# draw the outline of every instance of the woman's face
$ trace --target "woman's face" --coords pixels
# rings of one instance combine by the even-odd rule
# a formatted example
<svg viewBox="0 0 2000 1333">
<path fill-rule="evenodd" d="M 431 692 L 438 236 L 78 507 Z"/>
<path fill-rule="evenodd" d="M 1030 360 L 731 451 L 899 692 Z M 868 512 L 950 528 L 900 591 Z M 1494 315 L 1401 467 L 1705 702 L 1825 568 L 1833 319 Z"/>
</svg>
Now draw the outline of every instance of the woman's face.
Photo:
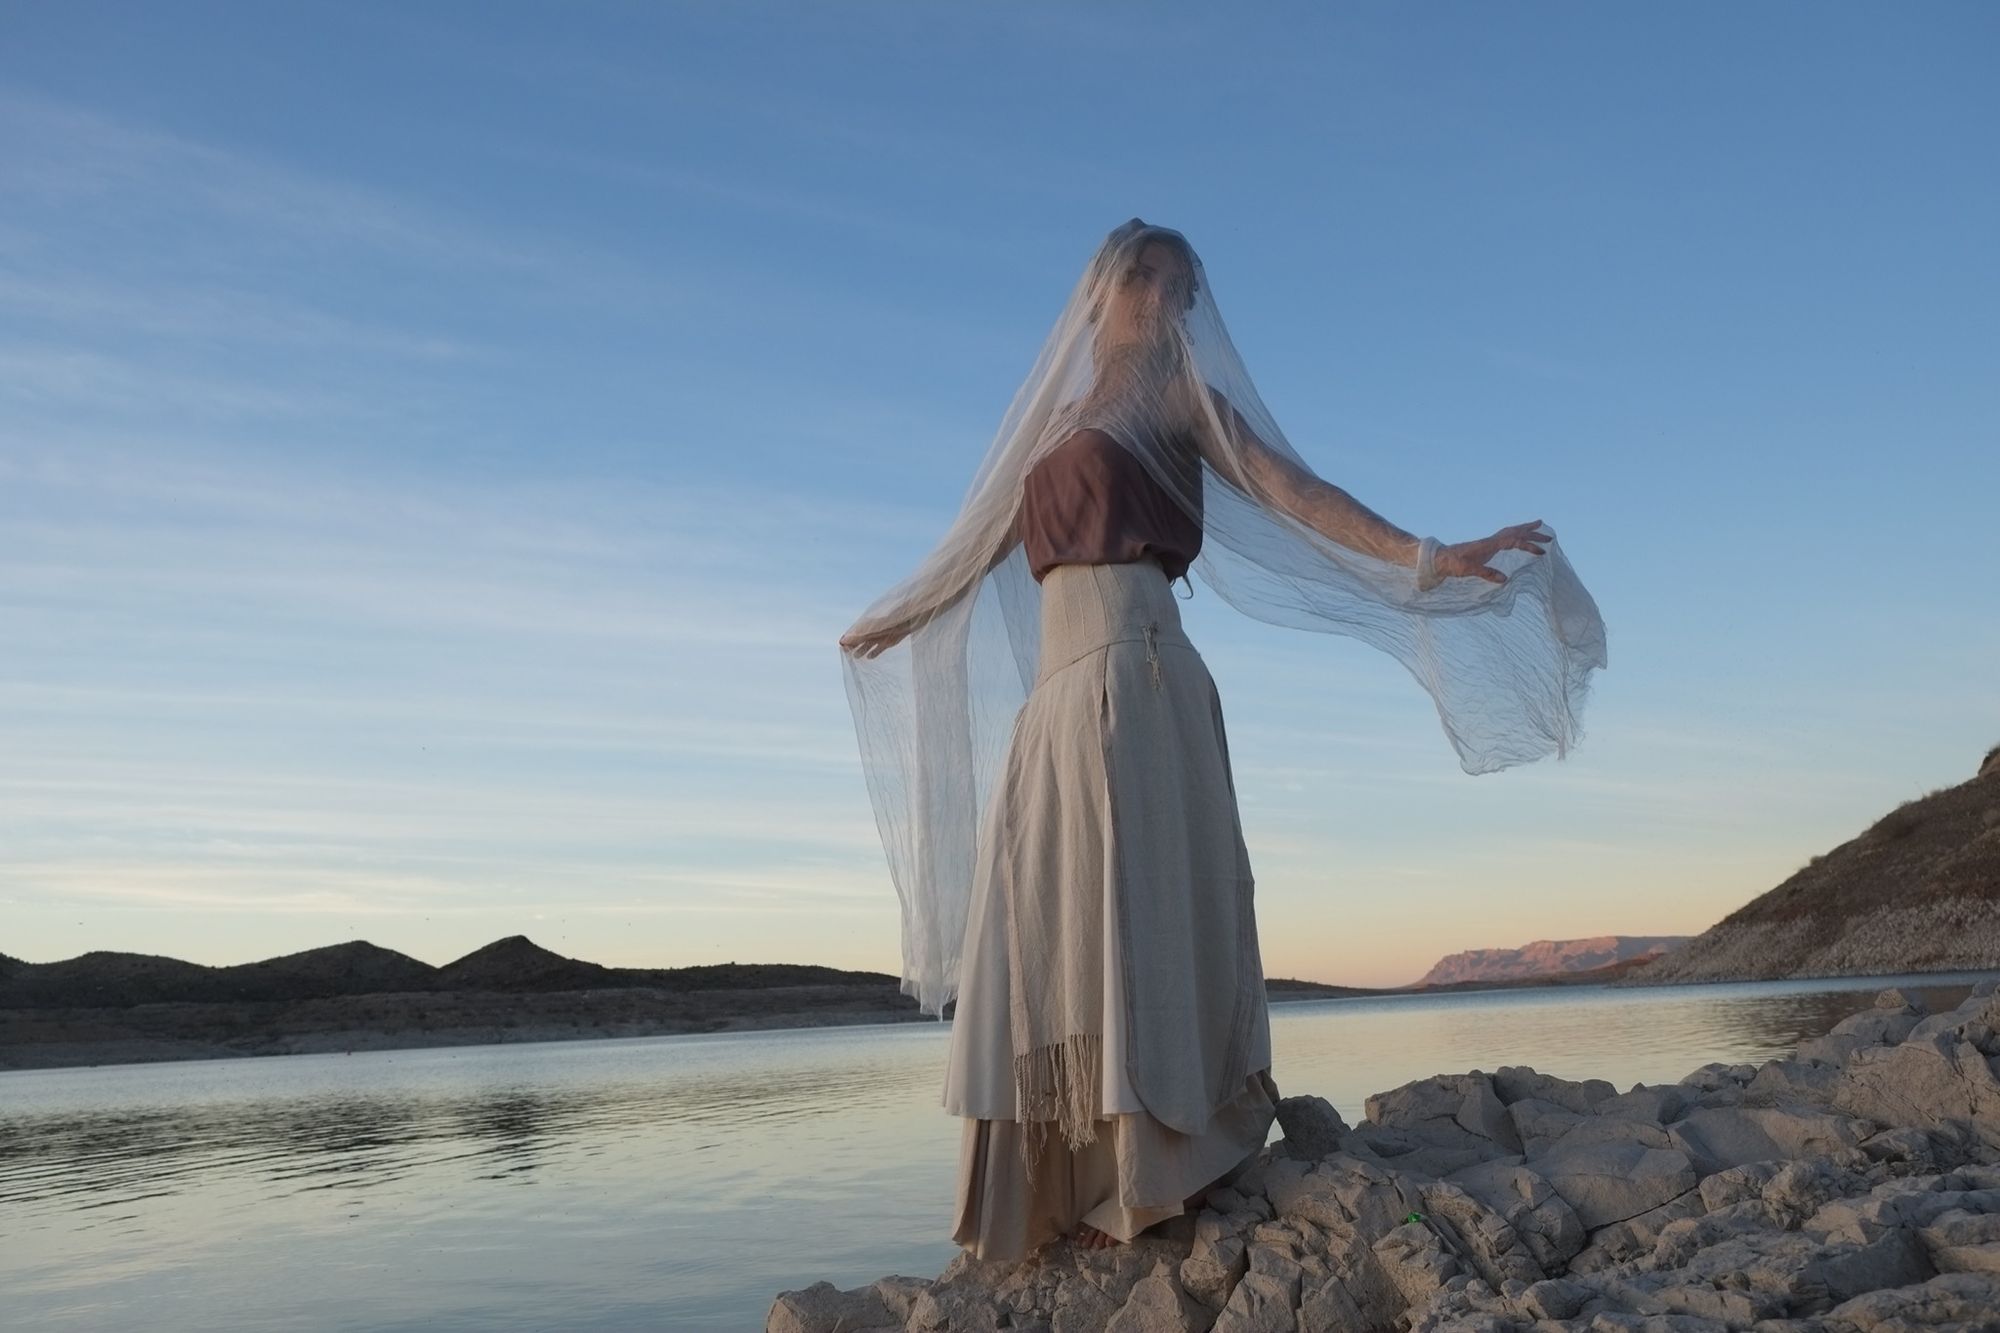
<svg viewBox="0 0 2000 1333">
<path fill-rule="evenodd" d="M 1099 341 L 1109 344 L 1149 346 L 1163 341 L 1176 327 L 1188 308 L 1194 274 L 1176 248 L 1161 242 L 1148 243 L 1122 271 L 1112 274 L 1098 328 Z"/>
</svg>

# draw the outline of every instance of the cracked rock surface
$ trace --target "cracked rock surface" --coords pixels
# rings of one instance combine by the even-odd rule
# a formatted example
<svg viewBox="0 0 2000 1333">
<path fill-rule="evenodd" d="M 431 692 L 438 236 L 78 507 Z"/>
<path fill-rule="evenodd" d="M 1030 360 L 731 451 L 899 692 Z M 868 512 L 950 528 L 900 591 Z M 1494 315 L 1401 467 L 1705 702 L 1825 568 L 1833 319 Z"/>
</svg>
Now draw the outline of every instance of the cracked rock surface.
<svg viewBox="0 0 2000 1333">
<path fill-rule="evenodd" d="M 933 1280 L 896 1276 L 844 1292 L 824 1282 L 778 1296 L 768 1317 L 768 1333 L 1084 1333 L 1348 1333 L 1553 1333 L 1557 1330 L 1788 1333 L 2000 1332 L 2000 997 L 1988 982 L 1955 1010 L 1930 1016 L 1897 991 L 1786 1057 L 1759 1066 L 1708 1064 L 1676 1084 L 1617 1090 L 1520 1068 L 1435 1076 L 1368 1098 L 1365 1119 L 1351 1128 L 1319 1097 L 1287 1098 L 1278 1116 L 1285 1135 L 1193 1218 L 1101 1252 L 1058 1241 L 1021 1263 L 978 1263 L 962 1255 Z"/>
</svg>

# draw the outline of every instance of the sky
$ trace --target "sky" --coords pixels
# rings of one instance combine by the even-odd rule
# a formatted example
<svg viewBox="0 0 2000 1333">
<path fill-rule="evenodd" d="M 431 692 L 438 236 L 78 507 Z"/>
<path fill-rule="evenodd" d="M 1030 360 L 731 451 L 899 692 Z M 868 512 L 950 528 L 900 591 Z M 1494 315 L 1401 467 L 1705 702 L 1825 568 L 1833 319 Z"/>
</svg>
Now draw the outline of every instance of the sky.
<svg viewBox="0 0 2000 1333">
<path fill-rule="evenodd" d="M 2000 735 L 2000 614 L 1991 530 L 2000 494 L 1999 12 L 1989 5 L 967 4 L 0 4 L 0 952 L 39 963 L 110 948 L 226 965 L 359 938 L 440 964 L 508 934 L 613 966 L 784 961 L 897 971 L 897 909 L 859 768 L 834 640 L 939 538 L 1083 263 L 1107 230 L 1135 214 L 1186 232 L 1263 399 L 1313 467 L 1404 528 L 1459 542 L 1538 517 L 1551 527 L 1606 618 L 1610 645 L 1573 754 L 1473 779 L 1461 772 L 1426 695 L 1393 660 L 1354 641 L 1253 624 L 1200 585 L 1183 613 L 1223 696 L 1269 974 L 1365 985 L 1408 983 L 1450 951 L 1610 933 L 1697 933 L 1905 799 L 1968 778 Z"/>
</svg>

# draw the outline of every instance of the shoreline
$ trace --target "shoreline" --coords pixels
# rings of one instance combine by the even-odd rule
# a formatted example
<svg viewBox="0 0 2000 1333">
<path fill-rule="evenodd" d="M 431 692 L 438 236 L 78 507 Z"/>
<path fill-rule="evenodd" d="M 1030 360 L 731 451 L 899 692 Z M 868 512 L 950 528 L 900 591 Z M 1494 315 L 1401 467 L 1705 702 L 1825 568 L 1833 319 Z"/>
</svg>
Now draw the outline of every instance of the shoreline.
<svg viewBox="0 0 2000 1333">
<path fill-rule="evenodd" d="M 1915 986 L 1881 991 L 1827 1031 L 1762 1064 L 1707 1063 L 1674 1083 L 1618 1088 L 1518 1066 L 1431 1075 L 1367 1098 L 1365 1116 L 1351 1128 L 1322 1097 L 1285 1097 L 1276 1110 L 1283 1138 L 1261 1150 L 1190 1211 L 1103 1251 L 1033 1232 L 1025 1259 L 980 1261 L 960 1252 L 935 1279 L 894 1275 L 845 1291 L 823 1281 L 776 1295 L 766 1333 L 948 1333 L 952 1330 L 1106 1330 L 1110 1333 L 1287 1333 L 1294 1329 L 1354 1329 L 1380 1333 L 1913 1333 L 1920 1329 L 1991 1329 L 2000 1306 L 2000 980 L 1989 973 L 1956 1007 L 1932 1014 Z"/>
<path fill-rule="evenodd" d="M 0 1072 L 103 1067 L 199 1060 L 434 1049 L 534 1043 L 789 1031 L 941 1021 L 917 1012 L 898 990 L 886 987 L 812 986 L 733 991 L 666 992 L 632 988 L 532 994 L 504 992 L 413 992 L 296 1002 L 261 1002 L 236 1005 L 169 1002 L 118 1008 L 0 1009 Z M 1285 982 L 1268 993 L 1271 1005 L 1353 1000 L 1395 1000 L 1519 991 L 1617 990 L 1622 993 L 1708 986 L 1783 984 L 1861 991 L 1888 981 L 1911 986 L 1966 984 L 1983 974 L 1961 971 L 1707 982 L 1668 982 L 1649 988 L 1627 982 L 1535 979 L 1502 983 L 1459 983 L 1422 989 L 1374 989 Z"/>
<path fill-rule="evenodd" d="M 215 1030 L 212 1009 L 232 1007 L 175 1002 L 110 1009 L 0 1010 L 0 1072 L 207 1060 L 456 1048 L 569 1041 L 717 1035 L 941 1022 L 908 1007 L 885 1007 L 872 989 L 861 1004 L 842 1005 L 837 997 L 809 997 L 822 1002 L 795 1009 L 736 1009 L 674 1017 L 630 1017 L 609 1022 L 523 1013 L 522 1009 L 631 1007 L 632 990 L 571 992 L 524 996 L 508 993 L 468 993 L 454 998 L 490 1002 L 479 1007 L 510 1011 L 489 1022 L 425 1028 L 405 1027 L 389 1029 L 310 1025 L 293 1032 L 255 1037 Z M 1350 997 L 1334 994 L 1286 992 L 1270 996 L 1272 1004 Z M 78 1028 L 123 1029 L 100 1037 L 64 1040 L 57 1034 Z M 438 998 L 428 992 L 360 999 L 407 1002 L 411 1007 Z M 206 1033 L 171 1030 L 184 1024 L 206 1026 Z M 273 1016 L 250 1014 L 248 1025 L 271 1022 Z M 315 1006 L 352 1005 L 350 1000 L 306 1002 Z M 754 996 L 784 1000 L 796 997 L 754 991 Z M 265 1005 L 260 1008 L 300 1009 L 305 1005 Z M 132 1028 L 155 1028 L 154 1036 Z"/>
</svg>

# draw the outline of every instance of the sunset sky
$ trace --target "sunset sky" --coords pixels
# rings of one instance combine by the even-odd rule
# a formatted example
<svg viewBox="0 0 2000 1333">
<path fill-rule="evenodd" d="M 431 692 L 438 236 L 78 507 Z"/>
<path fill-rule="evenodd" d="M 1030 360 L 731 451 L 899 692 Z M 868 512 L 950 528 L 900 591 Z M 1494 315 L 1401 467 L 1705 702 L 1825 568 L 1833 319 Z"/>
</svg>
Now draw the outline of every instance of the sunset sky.
<svg viewBox="0 0 2000 1333">
<path fill-rule="evenodd" d="M 1184 615 L 1222 689 L 1269 973 L 1359 984 L 1411 982 L 1444 952 L 1601 933 L 1696 933 L 1902 800 L 1969 777 L 2000 734 L 2000 171 L 2000 10 L 1988 5 L 1346 6 L 770 4 L 0 4 L 0 952 L 39 963 L 108 948 L 231 964 L 360 937 L 438 964 L 507 934 L 601 963 L 812 962 L 896 971 L 898 914 L 860 773 L 834 639 L 938 538 L 1082 265 L 1106 230 L 1134 214 L 1187 232 L 1264 399 L 1317 470 L 1405 528 L 1456 542 L 1537 517 L 1552 526 L 1608 623 L 1609 654 L 1571 757 L 1474 779 L 1461 772 L 1425 694 L 1391 659 L 1351 641 L 1251 624 L 1200 586 Z"/>
</svg>

